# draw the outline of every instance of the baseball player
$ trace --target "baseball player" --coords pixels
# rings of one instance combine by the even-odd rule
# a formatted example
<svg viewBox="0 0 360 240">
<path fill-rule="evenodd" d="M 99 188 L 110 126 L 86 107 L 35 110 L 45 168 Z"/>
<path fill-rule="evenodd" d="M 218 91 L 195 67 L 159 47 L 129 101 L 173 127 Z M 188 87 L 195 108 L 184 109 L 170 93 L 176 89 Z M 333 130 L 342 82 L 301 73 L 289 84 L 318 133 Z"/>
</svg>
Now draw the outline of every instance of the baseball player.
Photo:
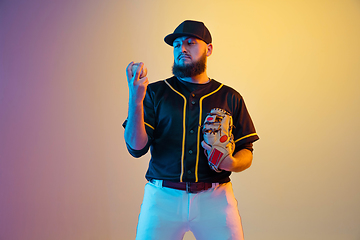
<svg viewBox="0 0 360 240">
<path fill-rule="evenodd" d="M 148 182 L 145 187 L 144 196 L 139 217 L 136 236 L 136 240 L 181 240 L 187 231 L 191 231 L 198 240 L 206 240 L 243 239 L 242 225 L 230 178 L 231 172 L 240 172 L 250 167 L 252 160 L 253 142 L 259 139 L 242 97 L 236 90 L 208 77 L 206 70 L 206 60 L 213 52 L 212 38 L 208 29 L 202 22 L 186 20 L 164 39 L 167 44 L 173 47 L 174 60 L 172 77 L 149 84 L 146 74 L 147 70 L 143 63 L 138 64 L 131 62 L 126 69 L 129 91 L 129 103 L 128 116 L 123 125 L 125 129 L 124 137 L 129 153 L 135 157 L 143 156 L 150 149 L 151 157 L 146 175 Z"/>
</svg>

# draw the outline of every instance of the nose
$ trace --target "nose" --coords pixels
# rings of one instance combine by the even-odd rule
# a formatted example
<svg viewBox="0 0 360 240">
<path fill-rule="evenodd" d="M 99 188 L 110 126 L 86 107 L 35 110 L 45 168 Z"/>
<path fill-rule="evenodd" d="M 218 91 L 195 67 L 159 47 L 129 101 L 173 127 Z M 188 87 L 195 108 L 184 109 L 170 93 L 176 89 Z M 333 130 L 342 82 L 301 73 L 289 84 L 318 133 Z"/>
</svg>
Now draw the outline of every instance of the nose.
<svg viewBox="0 0 360 240">
<path fill-rule="evenodd" d="M 180 50 L 181 48 L 181 52 L 187 52 L 185 45 L 185 44 L 182 43 L 181 46 Z"/>
</svg>

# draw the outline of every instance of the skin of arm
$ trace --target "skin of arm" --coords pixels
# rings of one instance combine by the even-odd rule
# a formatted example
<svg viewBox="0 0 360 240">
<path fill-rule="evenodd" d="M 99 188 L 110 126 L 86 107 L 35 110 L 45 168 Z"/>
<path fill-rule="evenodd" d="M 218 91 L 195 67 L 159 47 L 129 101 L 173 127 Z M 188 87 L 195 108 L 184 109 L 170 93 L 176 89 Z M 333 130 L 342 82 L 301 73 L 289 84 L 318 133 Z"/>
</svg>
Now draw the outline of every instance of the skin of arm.
<svg viewBox="0 0 360 240">
<path fill-rule="evenodd" d="M 236 172 L 240 172 L 245 170 L 250 167 L 252 163 L 253 155 L 251 151 L 247 149 L 243 149 L 239 151 L 234 155 L 235 156 L 229 155 L 223 160 L 219 166 L 220 169 L 228 171 Z"/>
<path fill-rule="evenodd" d="M 147 87 L 149 82 L 147 77 L 140 78 L 140 74 L 144 65 L 142 62 L 137 69 L 135 74 L 132 73 L 132 67 L 134 63 L 132 61 L 126 69 L 129 91 L 128 117 L 124 135 L 125 142 L 132 148 L 135 150 L 139 150 L 145 147 L 148 141 L 148 137 L 145 128 L 143 106 L 143 101 L 145 97 Z"/>
</svg>

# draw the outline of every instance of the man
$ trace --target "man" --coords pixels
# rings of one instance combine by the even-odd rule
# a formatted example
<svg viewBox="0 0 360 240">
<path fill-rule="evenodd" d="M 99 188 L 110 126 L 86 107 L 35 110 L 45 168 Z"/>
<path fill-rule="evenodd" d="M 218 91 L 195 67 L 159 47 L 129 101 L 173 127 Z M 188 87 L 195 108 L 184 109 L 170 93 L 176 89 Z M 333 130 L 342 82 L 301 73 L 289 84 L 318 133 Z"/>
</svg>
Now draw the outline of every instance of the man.
<svg viewBox="0 0 360 240">
<path fill-rule="evenodd" d="M 132 72 L 133 61 L 126 68 L 129 90 L 129 105 L 128 118 L 124 123 L 125 131 L 124 138 L 129 151 L 135 158 L 143 155 L 150 149 L 151 157 L 146 175 L 148 182 L 145 187 L 144 197 L 138 223 L 136 239 L 172 240 L 183 239 L 184 234 L 188 231 L 192 231 L 196 239 L 210 240 L 237 239 L 243 239 L 243 235 L 241 221 L 229 176 L 233 172 L 240 172 L 250 167 L 252 160 L 252 143 L 259 139 L 245 105 L 242 97 L 233 89 L 209 78 L 206 71 L 206 61 L 213 51 L 212 38 L 210 32 L 202 22 L 186 20 L 177 27 L 173 33 L 166 36 L 164 40 L 168 44 L 173 47 L 174 60 L 173 69 L 173 77 L 150 84 L 146 76 L 140 77 L 144 66 L 143 62 L 138 66 L 136 71 Z M 211 109 L 220 109 L 232 115 L 234 127 L 233 134 L 235 145 L 235 150 L 222 160 L 216 171 L 209 167 L 209 155 L 204 152 L 210 152 L 212 147 L 204 142 L 201 126 Z"/>
</svg>

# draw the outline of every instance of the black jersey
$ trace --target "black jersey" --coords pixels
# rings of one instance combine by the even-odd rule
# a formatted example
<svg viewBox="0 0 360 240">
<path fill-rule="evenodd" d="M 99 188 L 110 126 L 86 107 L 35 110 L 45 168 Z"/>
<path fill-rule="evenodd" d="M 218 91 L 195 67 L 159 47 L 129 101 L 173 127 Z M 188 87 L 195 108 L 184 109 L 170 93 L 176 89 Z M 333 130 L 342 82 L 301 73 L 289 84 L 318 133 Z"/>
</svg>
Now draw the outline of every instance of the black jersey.
<svg viewBox="0 0 360 240">
<path fill-rule="evenodd" d="M 149 180 L 154 179 L 167 180 L 177 182 L 228 182 L 231 172 L 225 171 L 218 173 L 210 169 L 208 162 L 200 143 L 203 139 L 201 131 L 201 126 L 207 114 L 214 108 L 221 108 L 232 114 L 234 126 L 233 132 L 236 149 L 234 153 L 244 148 L 248 148 L 252 150 L 252 143 L 259 139 L 242 97 L 238 92 L 233 89 L 214 80 L 204 84 L 196 84 L 188 83 L 178 80 L 175 76 L 168 79 L 149 84 L 144 101 L 144 117 L 147 133 L 149 137 L 148 145 L 143 150 L 133 150 L 128 145 L 128 150 L 133 156 L 138 157 L 144 155 L 150 147 L 151 157 L 148 170 L 145 177 Z M 126 127 L 126 120 L 123 126 Z"/>
</svg>

